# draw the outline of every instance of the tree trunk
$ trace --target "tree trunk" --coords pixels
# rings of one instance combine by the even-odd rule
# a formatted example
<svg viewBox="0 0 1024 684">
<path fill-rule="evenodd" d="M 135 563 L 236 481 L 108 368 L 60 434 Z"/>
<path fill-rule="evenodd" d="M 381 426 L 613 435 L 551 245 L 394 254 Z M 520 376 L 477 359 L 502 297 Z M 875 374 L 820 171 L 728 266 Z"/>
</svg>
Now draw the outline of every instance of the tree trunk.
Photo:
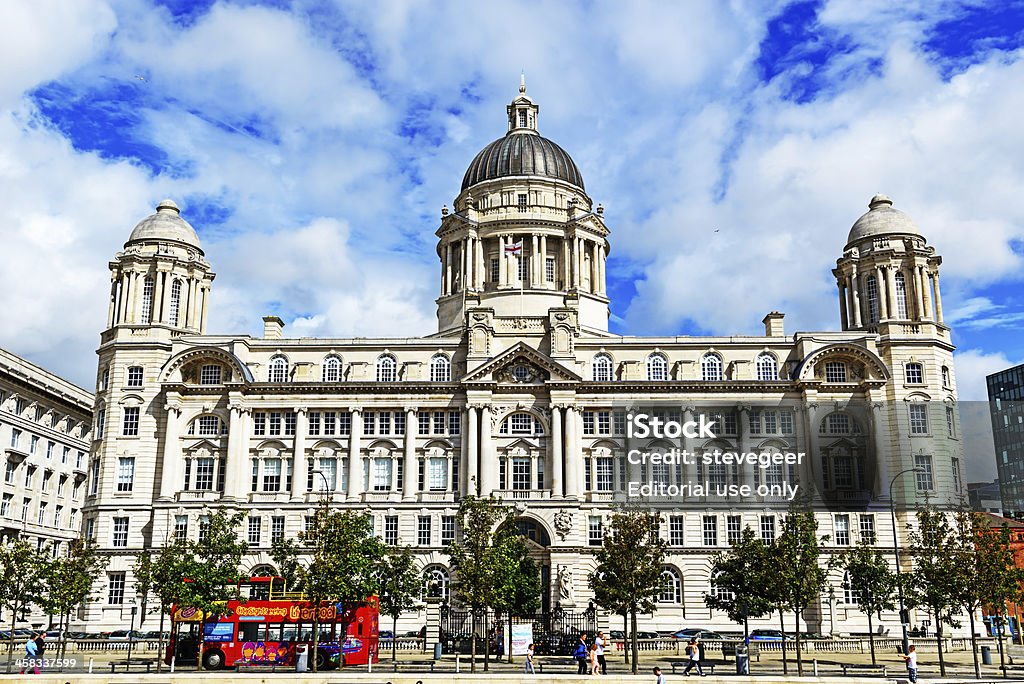
<svg viewBox="0 0 1024 684">
<path fill-rule="evenodd" d="M 508 640 L 506 646 L 507 654 L 509 663 L 513 663 L 512 650 L 512 617 L 510 612 L 507 617 L 508 621 Z"/>
<path fill-rule="evenodd" d="M 316 658 L 319 640 L 319 630 L 318 617 L 319 613 L 318 609 L 319 605 L 319 600 L 314 602 L 313 611 L 312 632 L 312 647 L 308 657 L 312 659 L 312 664 L 311 671 L 315 673 L 318 672 Z"/>
<path fill-rule="evenodd" d="M 392 615 L 393 619 L 392 639 L 392 659 L 394 663 L 397 659 L 397 615 Z"/>
<path fill-rule="evenodd" d="M 161 611 L 159 628 L 158 647 L 157 671 L 161 673 L 164 658 L 163 635 L 163 631 L 165 615 L 164 605 L 161 600 Z"/>
<path fill-rule="evenodd" d="M 636 609 L 634 608 L 630 609 L 631 622 L 631 636 L 630 634 L 631 644 L 632 674 L 638 674 L 638 653 L 637 630 L 637 622 Z"/>
<path fill-rule="evenodd" d="M 623 643 L 624 661 L 628 666 L 630 663 L 630 649 L 626 637 L 629 633 L 628 618 L 627 612 L 625 610 L 622 614 L 623 618 Z"/>
<path fill-rule="evenodd" d="M 471 622 L 471 632 L 470 636 L 471 644 L 471 672 L 476 673 L 476 639 L 477 617 L 476 609 L 474 606 L 472 609 Z"/>
<path fill-rule="evenodd" d="M 485 672 L 489 671 L 489 616 L 485 607 L 484 616 L 484 637 L 485 641 L 484 646 L 485 650 L 484 669 Z"/>
<path fill-rule="evenodd" d="M 1003 639 L 1002 616 L 997 613 L 998 627 L 997 640 L 1000 657 L 1000 663 L 1004 678 L 1007 678 L 1007 672 L 1005 668 L 1005 651 L 1003 645 Z"/>
<path fill-rule="evenodd" d="M 16 627 L 17 616 L 18 612 L 18 607 L 16 604 L 12 606 L 12 620 L 10 634 L 10 638 L 8 641 L 6 673 L 10 673 L 13 658 L 14 640 L 13 634 Z"/>
<path fill-rule="evenodd" d="M 968 608 L 971 637 L 971 642 L 975 676 L 978 679 L 982 678 L 978 656 L 977 637 L 975 631 L 975 620 L 973 608 Z"/>
<path fill-rule="evenodd" d="M 942 624 L 941 614 L 939 610 L 935 609 L 934 612 L 936 620 L 937 650 L 941 676 L 946 678 L 946 672 L 943 649 Z"/>
<path fill-rule="evenodd" d="M 201 672 L 203 667 L 203 655 L 205 643 L 205 623 L 208 618 L 204 611 L 202 618 L 199 623 L 199 632 L 197 642 L 197 672 Z"/>
<path fill-rule="evenodd" d="M 780 609 L 779 611 L 780 619 L 780 630 L 783 636 L 782 641 L 783 671 L 784 674 L 788 674 L 788 661 L 786 643 L 784 621 L 784 611 Z"/>
<path fill-rule="evenodd" d="M 795 610 L 794 613 L 795 622 L 796 652 L 798 676 L 803 676 L 803 672 L 800 633 L 799 627 L 801 612 L 800 610 Z"/>
<path fill-rule="evenodd" d="M 876 665 L 876 658 L 872 616 L 872 612 L 867 610 L 867 616 L 869 627 L 869 642 L 872 665 Z"/>
</svg>

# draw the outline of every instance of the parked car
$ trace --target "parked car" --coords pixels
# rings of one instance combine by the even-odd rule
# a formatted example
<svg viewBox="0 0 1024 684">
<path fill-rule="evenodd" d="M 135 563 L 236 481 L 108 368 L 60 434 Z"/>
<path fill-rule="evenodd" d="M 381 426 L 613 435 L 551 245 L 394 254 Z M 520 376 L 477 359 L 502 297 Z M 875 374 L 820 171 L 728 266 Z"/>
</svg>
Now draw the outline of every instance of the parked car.
<svg viewBox="0 0 1024 684">
<path fill-rule="evenodd" d="M 46 632 L 44 636 L 44 641 L 49 642 L 55 642 L 61 640 L 62 630 L 52 630 Z"/>
<path fill-rule="evenodd" d="M 753 641 L 776 641 L 791 640 L 795 637 L 791 635 L 785 635 L 780 630 L 770 629 L 755 629 L 750 632 L 750 639 Z"/>
<path fill-rule="evenodd" d="M 67 639 L 85 639 L 89 636 L 87 632 L 81 631 L 70 631 L 70 629 L 67 633 Z"/>
<path fill-rule="evenodd" d="M 671 636 L 676 639 L 684 639 L 688 640 L 695 637 L 703 641 L 712 640 L 722 640 L 724 637 L 720 633 L 700 628 L 686 628 L 674 632 Z"/>
<path fill-rule="evenodd" d="M 379 640 L 392 640 L 394 637 L 394 632 L 390 630 L 380 630 L 378 634 Z"/>
<path fill-rule="evenodd" d="M 136 630 L 128 631 L 130 630 L 116 630 L 109 633 L 106 638 L 112 641 L 118 641 L 139 640 L 145 638 L 143 632 Z"/>
<path fill-rule="evenodd" d="M 623 640 L 625 637 L 625 633 L 620 630 L 609 630 L 609 638 L 612 640 Z"/>
</svg>

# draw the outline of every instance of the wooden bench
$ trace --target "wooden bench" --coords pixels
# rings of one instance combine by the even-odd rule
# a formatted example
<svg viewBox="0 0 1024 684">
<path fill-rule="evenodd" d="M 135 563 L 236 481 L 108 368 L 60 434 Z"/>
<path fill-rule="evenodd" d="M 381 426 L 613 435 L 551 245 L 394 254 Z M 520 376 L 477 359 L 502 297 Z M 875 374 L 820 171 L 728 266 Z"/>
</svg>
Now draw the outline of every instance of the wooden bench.
<svg viewBox="0 0 1024 684">
<path fill-rule="evenodd" d="M 671 661 L 670 664 L 672 668 L 672 673 L 673 675 L 677 674 L 677 670 L 681 670 L 685 668 L 690 661 L 688 660 L 681 661 Z M 703 672 L 713 674 L 716 664 L 717 663 L 701 661 L 700 666 Z"/>
<path fill-rule="evenodd" d="M 536 661 L 536 669 L 538 673 L 544 673 L 546 668 L 549 673 L 558 672 L 570 672 L 574 674 L 578 671 L 579 665 L 577 659 L 563 660 L 553 661 Z"/>
<path fill-rule="evenodd" d="M 1003 665 L 999 666 L 999 669 L 1005 672 L 1018 671 L 1024 671 L 1024 664 L 1012 664 L 1008 665 Z"/>
<path fill-rule="evenodd" d="M 400 668 L 405 669 L 407 668 L 412 671 L 421 671 L 425 668 L 429 668 L 429 672 L 434 672 L 436 661 L 430 660 L 422 660 L 418 661 L 396 661 L 391 664 L 393 672 L 397 673 Z"/>
<path fill-rule="evenodd" d="M 854 664 L 840 663 L 844 676 L 848 676 L 848 671 L 852 671 L 856 674 L 879 674 L 883 677 L 887 677 L 887 670 L 888 666 L 883 664 L 878 665 L 866 664 Z"/>
<path fill-rule="evenodd" d="M 288 666 L 274 663 L 248 662 L 239 662 L 234 665 L 235 672 L 276 672 L 278 668 L 291 671 L 294 671 L 295 665 Z"/>
<path fill-rule="evenodd" d="M 133 660 L 113 661 L 108 664 L 113 675 L 118 667 L 123 667 L 125 672 L 130 672 L 132 668 L 144 668 L 146 673 L 150 673 L 152 669 L 157 663 L 157 659 L 131 659 Z"/>
</svg>

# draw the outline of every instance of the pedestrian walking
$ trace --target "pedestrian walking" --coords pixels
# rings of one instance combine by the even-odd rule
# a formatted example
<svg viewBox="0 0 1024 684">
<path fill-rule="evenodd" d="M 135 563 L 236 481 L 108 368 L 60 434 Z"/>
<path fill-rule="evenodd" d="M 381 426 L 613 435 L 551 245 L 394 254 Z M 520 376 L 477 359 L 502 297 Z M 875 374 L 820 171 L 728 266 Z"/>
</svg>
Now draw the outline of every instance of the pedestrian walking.
<svg viewBox="0 0 1024 684">
<path fill-rule="evenodd" d="M 534 659 L 535 648 L 532 642 L 528 647 L 525 657 L 524 664 L 524 674 L 535 674 Z"/>
<path fill-rule="evenodd" d="M 656 678 L 654 684 L 666 684 L 666 680 L 664 675 L 662 673 L 660 667 L 654 667 L 653 672 Z"/>
<path fill-rule="evenodd" d="M 595 640 L 595 644 L 597 645 L 597 658 L 600 665 L 602 675 L 607 674 L 607 668 L 605 656 L 605 651 L 606 641 L 603 632 L 599 631 Z"/>
<path fill-rule="evenodd" d="M 700 676 L 705 676 L 700 663 L 700 650 L 698 638 L 694 637 L 690 639 L 686 648 L 686 653 L 688 656 L 688 662 L 683 672 L 683 676 L 688 676 L 691 668 L 696 667 L 697 674 Z"/>
<path fill-rule="evenodd" d="M 588 668 L 588 654 L 589 650 L 586 640 L 587 635 L 581 632 L 579 640 L 573 653 L 573 657 L 577 660 L 578 666 L 578 675 L 582 675 L 587 674 Z"/>
<path fill-rule="evenodd" d="M 600 665 L 597 656 L 597 646 L 596 643 L 591 645 L 588 654 L 588 658 L 589 672 L 592 676 L 600 673 Z"/>
<path fill-rule="evenodd" d="M 916 645 L 910 645 L 907 654 L 901 654 L 902 658 L 906 661 L 909 675 L 909 679 L 912 684 L 917 682 L 918 666 L 916 649 Z"/>
<path fill-rule="evenodd" d="M 25 664 L 21 671 L 21 674 L 40 674 L 40 655 L 36 639 L 36 635 L 33 633 L 25 645 Z"/>
</svg>

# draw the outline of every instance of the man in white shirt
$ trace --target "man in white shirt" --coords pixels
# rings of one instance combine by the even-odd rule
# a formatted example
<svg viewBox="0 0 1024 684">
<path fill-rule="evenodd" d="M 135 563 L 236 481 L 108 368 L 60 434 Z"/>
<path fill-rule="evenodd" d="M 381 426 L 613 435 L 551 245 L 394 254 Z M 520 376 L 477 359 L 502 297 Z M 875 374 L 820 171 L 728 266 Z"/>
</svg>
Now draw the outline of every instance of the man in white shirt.
<svg viewBox="0 0 1024 684">
<path fill-rule="evenodd" d="M 666 684 L 666 680 L 659 667 L 654 667 L 653 671 L 656 677 L 655 684 Z"/>
<path fill-rule="evenodd" d="M 603 675 L 607 675 L 607 670 L 605 656 L 605 647 L 606 643 L 603 632 L 599 631 L 594 643 L 597 647 L 597 659 L 600 666 L 602 676 Z"/>
</svg>

